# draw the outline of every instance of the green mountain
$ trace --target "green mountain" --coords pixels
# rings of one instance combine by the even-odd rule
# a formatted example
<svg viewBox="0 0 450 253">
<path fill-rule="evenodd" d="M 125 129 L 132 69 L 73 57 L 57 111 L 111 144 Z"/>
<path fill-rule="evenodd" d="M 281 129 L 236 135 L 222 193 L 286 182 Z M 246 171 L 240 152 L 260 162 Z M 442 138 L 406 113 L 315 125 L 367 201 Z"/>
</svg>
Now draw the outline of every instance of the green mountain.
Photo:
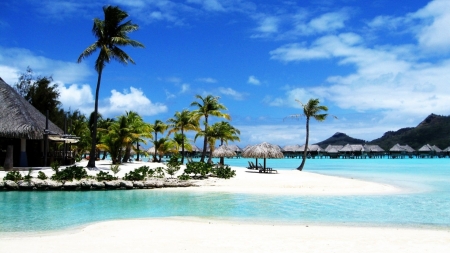
<svg viewBox="0 0 450 253">
<path fill-rule="evenodd" d="M 435 145 L 440 148 L 444 149 L 450 146 L 450 116 L 443 116 L 431 114 L 416 127 L 404 128 L 397 131 L 391 131 L 387 132 L 381 137 L 370 142 L 370 144 L 376 144 L 386 150 L 388 150 L 396 144 L 404 145 L 406 144 L 417 150 L 426 144 Z"/>
<path fill-rule="evenodd" d="M 356 144 L 366 144 L 367 142 L 363 140 L 359 139 L 353 138 L 349 136 L 344 133 L 336 132 L 334 135 L 327 139 L 316 144 L 323 148 L 325 148 L 329 145 L 337 145 Z"/>
</svg>

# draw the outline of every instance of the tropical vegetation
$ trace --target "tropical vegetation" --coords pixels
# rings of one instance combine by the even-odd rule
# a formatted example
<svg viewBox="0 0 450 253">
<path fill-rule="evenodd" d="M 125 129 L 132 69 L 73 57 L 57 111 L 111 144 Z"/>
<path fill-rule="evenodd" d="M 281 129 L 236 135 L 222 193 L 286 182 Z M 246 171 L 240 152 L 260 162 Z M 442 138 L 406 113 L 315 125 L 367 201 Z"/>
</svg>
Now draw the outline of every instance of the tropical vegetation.
<svg viewBox="0 0 450 253">
<path fill-rule="evenodd" d="M 144 47 L 144 45 L 139 42 L 128 37 L 128 33 L 135 31 L 139 28 L 138 25 L 134 24 L 130 21 L 123 21 L 128 17 L 127 13 L 116 6 L 103 6 L 104 17 L 103 21 L 95 17 L 92 31 L 97 40 L 82 52 L 78 59 L 79 64 L 84 59 L 88 57 L 98 50 L 100 51 L 95 64 L 95 69 L 98 74 L 95 97 L 94 115 L 98 115 L 98 103 L 102 73 L 106 63 L 109 63 L 113 59 L 119 61 L 120 63 L 127 64 L 128 62 L 135 63 L 131 57 L 120 48 L 121 46 Z M 90 152 L 90 159 L 88 163 L 88 167 L 95 167 L 96 154 L 97 126 L 97 117 L 94 117 L 92 136 L 92 142 Z"/>
</svg>

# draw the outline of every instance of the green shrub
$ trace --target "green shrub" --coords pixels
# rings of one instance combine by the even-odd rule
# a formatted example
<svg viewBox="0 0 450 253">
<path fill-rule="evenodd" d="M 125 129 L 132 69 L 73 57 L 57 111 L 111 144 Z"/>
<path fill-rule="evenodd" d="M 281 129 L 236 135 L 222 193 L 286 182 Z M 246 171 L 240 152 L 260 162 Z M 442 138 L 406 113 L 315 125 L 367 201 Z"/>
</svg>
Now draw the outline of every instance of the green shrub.
<svg viewBox="0 0 450 253">
<path fill-rule="evenodd" d="M 23 179 L 28 182 L 30 182 L 33 177 L 31 176 L 32 170 L 31 168 L 30 168 L 27 175 L 24 176 Z"/>
<path fill-rule="evenodd" d="M 102 171 L 101 170 L 98 174 L 97 172 L 96 179 L 99 181 L 108 181 L 117 180 L 117 177 L 115 177 L 106 172 Z"/>
<path fill-rule="evenodd" d="M 151 170 L 150 170 L 148 166 L 142 166 L 138 168 L 125 174 L 126 175 L 122 178 L 125 180 L 134 181 L 141 181 L 145 179 L 149 174 Z M 153 173 L 154 172 L 150 173 L 153 174 Z"/>
<path fill-rule="evenodd" d="M 188 180 L 192 178 L 187 174 L 183 173 L 183 174 L 178 176 L 178 179 L 181 180 Z"/>
<path fill-rule="evenodd" d="M 22 175 L 17 171 L 11 171 L 6 174 L 6 175 L 3 179 L 4 181 L 9 180 L 16 182 L 23 179 Z"/>
<path fill-rule="evenodd" d="M 59 172 L 59 167 L 60 167 L 58 162 L 56 161 L 55 161 L 51 163 L 50 166 L 55 173 Z"/>
<path fill-rule="evenodd" d="M 83 167 L 74 165 L 73 166 L 67 167 L 63 170 L 59 171 L 59 167 L 57 168 L 55 173 L 51 178 L 52 180 L 63 181 L 71 181 L 75 179 L 77 180 L 81 180 L 83 178 L 88 178 L 87 172 L 86 171 Z"/>
<path fill-rule="evenodd" d="M 178 159 L 182 156 L 178 155 L 173 155 L 170 159 L 167 164 L 167 168 L 163 169 L 165 170 L 167 174 L 169 174 L 172 179 L 174 175 L 178 170 L 179 172 L 180 168 L 181 163 Z"/>
<path fill-rule="evenodd" d="M 165 176 L 164 170 L 166 170 L 162 167 L 157 167 L 156 169 L 155 167 L 154 175 L 155 177 L 160 178 L 164 178 Z"/>
<path fill-rule="evenodd" d="M 117 164 L 115 165 L 111 164 L 110 169 L 113 173 L 115 177 L 117 173 L 121 171 L 120 167 L 119 166 L 121 165 Z"/>
<path fill-rule="evenodd" d="M 48 179 L 47 175 L 41 171 L 39 171 L 38 174 L 37 178 L 43 180 L 44 180 Z"/>
<path fill-rule="evenodd" d="M 219 178 L 221 178 L 228 179 L 233 177 L 236 175 L 235 170 L 230 170 L 232 169 L 228 166 L 218 166 L 213 169 L 213 173 Z"/>
<path fill-rule="evenodd" d="M 186 170 L 185 168 L 184 173 L 189 174 L 194 174 L 194 175 L 196 178 L 198 174 L 199 175 L 202 177 L 206 177 L 206 175 L 210 173 L 212 169 L 212 164 L 207 163 L 203 162 L 191 162 L 186 165 Z"/>
</svg>

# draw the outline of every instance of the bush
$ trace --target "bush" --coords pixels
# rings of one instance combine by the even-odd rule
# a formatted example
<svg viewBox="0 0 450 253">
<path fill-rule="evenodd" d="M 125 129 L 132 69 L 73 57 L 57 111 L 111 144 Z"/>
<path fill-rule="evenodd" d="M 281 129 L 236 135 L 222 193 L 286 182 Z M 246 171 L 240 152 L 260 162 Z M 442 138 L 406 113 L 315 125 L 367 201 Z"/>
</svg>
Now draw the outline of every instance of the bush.
<svg viewBox="0 0 450 253">
<path fill-rule="evenodd" d="M 28 182 L 30 182 L 33 177 L 31 176 L 32 170 L 31 168 L 30 168 L 27 175 L 24 176 L 23 179 Z"/>
<path fill-rule="evenodd" d="M 196 178 L 198 174 L 199 175 L 202 177 L 206 177 L 206 175 L 210 173 L 212 169 L 212 164 L 207 163 L 203 162 L 191 162 L 186 165 L 186 170 L 185 168 L 184 173 L 189 174 L 194 174 L 194 175 Z"/>
<path fill-rule="evenodd" d="M 106 172 L 102 171 L 101 170 L 98 174 L 97 172 L 96 179 L 99 181 L 108 181 L 117 180 L 118 178 L 113 176 Z"/>
<path fill-rule="evenodd" d="M 213 169 L 213 173 L 219 178 L 221 178 L 228 179 L 233 177 L 236 175 L 235 170 L 230 170 L 232 169 L 228 166 L 218 166 Z"/>
<path fill-rule="evenodd" d="M 121 171 L 120 167 L 119 166 L 121 165 L 117 164 L 116 165 L 112 165 L 111 164 L 110 169 L 113 173 L 115 177 L 117 173 Z"/>
<path fill-rule="evenodd" d="M 55 173 L 51 178 L 52 180 L 63 181 L 71 181 L 75 179 L 77 180 L 81 180 L 83 178 L 88 178 L 87 172 L 86 171 L 83 167 L 74 165 L 73 166 L 67 167 L 63 170 L 59 171 L 59 167 L 57 168 Z M 53 170 L 53 165 L 52 168 Z"/>
<path fill-rule="evenodd" d="M 180 170 L 180 167 L 181 163 L 178 159 L 181 157 L 178 155 L 173 155 L 170 159 L 167 164 L 167 168 L 164 169 L 168 175 L 169 174 L 173 179 L 173 176 L 176 172 Z"/>
<path fill-rule="evenodd" d="M 188 180 L 192 178 L 187 174 L 183 173 L 183 174 L 178 176 L 178 179 L 181 180 Z"/>
<path fill-rule="evenodd" d="M 44 180 L 48 179 L 47 175 L 41 171 L 39 171 L 38 174 L 37 178 L 43 180 Z"/>
<path fill-rule="evenodd" d="M 22 175 L 17 171 L 11 171 L 6 174 L 6 175 L 3 179 L 4 181 L 9 180 L 16 182 L 23 179 Z"/>
<path fill-rule="evenodd" d="M 141 181 L 145 179 L 149 174 L 153 175 L 153 172 L 150 168 L 149 170 L 149 166 L 142 166 L 138 168 L 125 174 L 126 175 L 122 178 L 125 180 L 134 181 Z"/>
<path fill-rule="evenodd" d="M 165 173 L 164 172 L 165 168 L 161 167 L 159 167 L 155 168 L 155 169 L 154 173 L 153 173 L 155 177 L 159 178 L 163 178 L 165 177 Z"/>
</svg>

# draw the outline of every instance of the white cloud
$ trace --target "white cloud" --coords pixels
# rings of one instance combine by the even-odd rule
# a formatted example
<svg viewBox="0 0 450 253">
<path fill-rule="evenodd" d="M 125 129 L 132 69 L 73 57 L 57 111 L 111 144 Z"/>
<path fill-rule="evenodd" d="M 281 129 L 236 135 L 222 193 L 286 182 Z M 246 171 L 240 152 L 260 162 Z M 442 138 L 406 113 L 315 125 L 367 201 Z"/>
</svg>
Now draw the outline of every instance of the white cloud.
<svg viewBox="0 0 450 253">
<path fill-rule="evenodd" d="M 228 88 L 220 87 L 219 90 L 220 93 L 225 95 L 230 96 L 236 100 L 241 100 L 245 97 L 244 96 L 243 94 L 236 91 L 231 88 Z"/>
<path fill-rule="evenodd" d="M 423 23 L 423 26 L 416 35 L 420 45 L 424 48 L 436 52 L 440 52 L 441 50 L 450 51 L 450 30 L 448 29 L 450 22 L 450 1 L 444 0 L 436 0 L 429 3 L 429 4 L 412 15 L 415 18 L 421 19 Z"/>
<path fill-rule="evenodd" d="M 17 77 L 22 73 L 26 71 L 27 67 L 30 67 L 33 71 L 35 75 L 48 76 L 52 75 L 54 80 L 63 83 L 72 83 L 81 81 L 94 72 L 84 63 L 79 64 L 72 62 L 68 62 L 50 59 L 42 56 L 39 56 L 27 49 L 19 48 L 8 48 L 0 47 L 0 76 L 4 75 L 11 79 L 13 78 L 15 72 Z M 16 77 L 16 80 L 8 80 L 13 83 L 18 82 Z"/>
<path fill-rule="evenodd" d="M 181 89 L 180 93 L 184 93 L 190 90 L 190 85 L 186 83 L 181 85 Z"/>
<path fill-rule="evenodd" d="M 108 100 L 108 103 L 99 110 L 102 114 L 115 116 L 123 114 L 127 111 L 134 111 L 143 116 L 149 116 L 159 114 L 167 111 L 167 106 L 160 103 L 153 103 L 143 94 L 142 90 L 131 87 L 129 91 L 126 90 L 122 93 L 115 90 L 111 90 L 111 96 Z"/>
<path fill-rule="evenodd" d="M 341 29 L 345 27 L 345 23 L 349 18 L 348 14 L 343 11 L 339 12 L 333 12 L 322 14 L 321 16 L 312 19 L 308 22 L 298 22 L 295 28 L 296 32 L 302 35 L 308 35 L 326 33 L 333 32 L 337 30 Z"/>
<path fill-rule="evenodd" d="M 294 88 L 289 90 L 285 93 L 285 97 L 281 98 L 273 98 L 275 99 L 269 98 L 264 101 L 271 106 L 289 107 L 300 108 L 301 108 L 301 105 L 297 100 L 303 103 L 305 103 L 311 98 L 317 98 L 317 94 L 314 94 L 307 90 L 303 88 Z M 323 101 L 323 99 L 320 100 Z"/>
<path fill-rule="evenodd" d="M 189 0 L 186 2 L 190 3 L 194 3 L 202 5 L 203 8 L 208 11 L 225 11 L 225 9 L 222 5 L 218 0 Z"/>
<path fill-rule="evenodd" d="M 213 78 L 209 77 L 205 77 L 207 78 L 200 78 L 196 79 L 196 81 L 208 83 L 217 83 L 217 80 Z"/>
<path fill-rule="evenodd" d="M 247 82 L 250 84 L 256 85 L 260 85 L 260 81 L 254 76 L 253 75 L 249 77 Z"/>
<path fill-rule="evenodd" d="M 259 25 L 257 29 L 257 31 L 264 33 L 274 33 L 278 32 L 278 26 L 280 21 L 277 17 L 271 16 L 263 16 L 259 21 Z"/>
<path fill-rule="evenodd" d="M 62 83 L 58 83 L 58 88 L 60 95 L 59 99 L 63 106 L 65 110 L 78 110 L 84 114 L 89 115 L 94 109 L 94 99 L 92 93 L 91 87 L 87 84 L 81 85 L 74 84 L 67 86 Z"/>
</svg>

